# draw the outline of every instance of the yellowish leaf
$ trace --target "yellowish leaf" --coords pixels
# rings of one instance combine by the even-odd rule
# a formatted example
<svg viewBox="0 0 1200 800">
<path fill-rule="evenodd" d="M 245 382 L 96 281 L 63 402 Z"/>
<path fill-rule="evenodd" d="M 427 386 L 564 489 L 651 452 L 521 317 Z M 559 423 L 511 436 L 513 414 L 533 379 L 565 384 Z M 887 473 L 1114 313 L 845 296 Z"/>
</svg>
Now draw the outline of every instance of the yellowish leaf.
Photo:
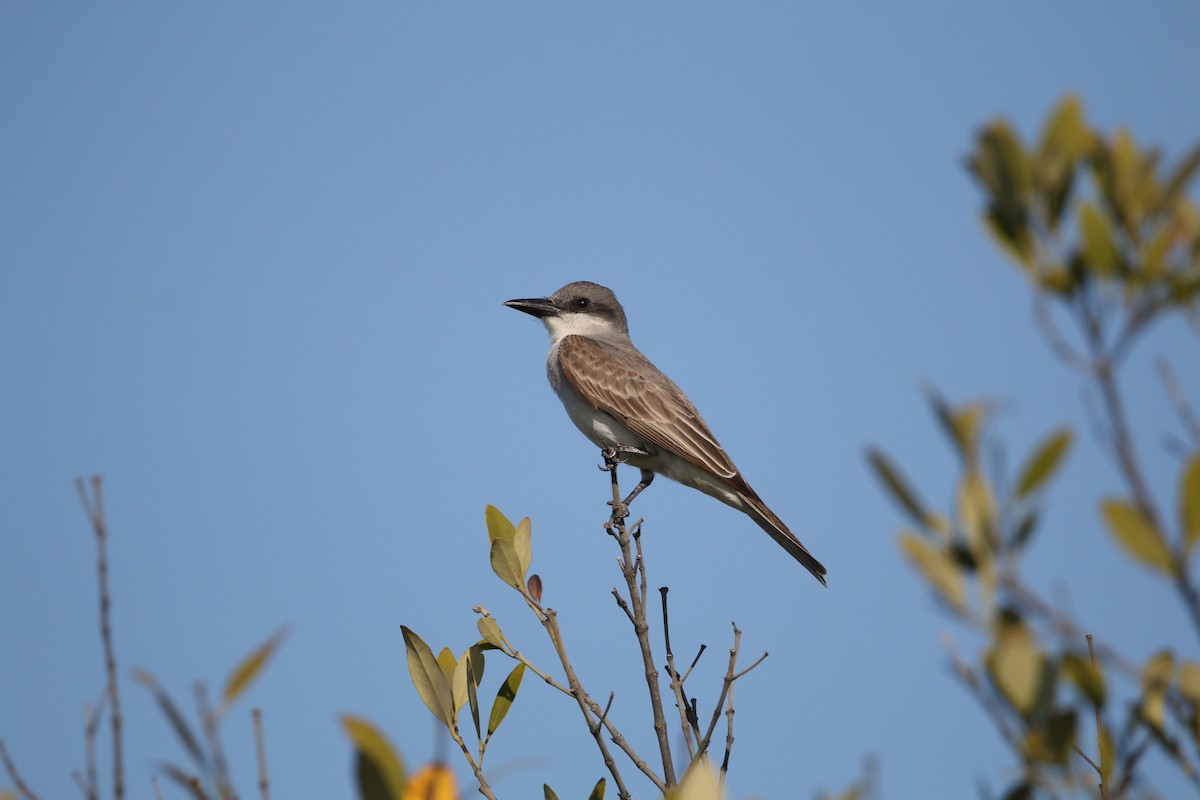
<svg viewBox="0 0 1200 800">
<path fill-rule="evenodd" d="M 1103 503 L 1102 509 L 1109 527 L 1115 537 L 1128 553 L 1143 563 L 1169 575 L 1173 570 L 1173 560 L 1170 552 L 1160 533 L 1137 507 L 1130 503 L 1110 498 Z"/>
<path fill-rule="evenodd" d="M 911 532 L 902 532 L 900 538 L 899 545 L 914 565 L 941 595 L 945 599 L 956 609 L 962 609 L 966 602 L 966 586 L 962 567 L 942 548 L 936 546 L 920 536 Z"/>
<path fill-rule="evenodd" d="M 383 793 L 392 800 L 400 800 L 403 796 L 405 781 L 405 770 L 402 761 L 382 731 L 365 719 L 346 714 L 341 716 L 340 720 L 343 728 L 362 758 L 368 759 L 383 785 Z"/>
<path fill-rule="evenodd" d="M 444 764 L 435 762 L 419 769 L 410 777 L 404 796 L 413 800 L 457 800 L 457 790 L 456 779 L 452 770 Z"/>
<path fill-rule="evenodd" d="M 222 694 L 221 707 L 223 713 L 252 682 L 286 636 L 288 632 L 286 628 L 281 628 L 243 660 L 233 671 L 227 680 Z"/>
<path fill-rule="evenodd" d="M 511 542 L 515 534 L 515 527 L 502 512 L 493 506 L 487 505 L 485 511 L 485 520 L 490 542 L 501 539 Z"/>
</svg>

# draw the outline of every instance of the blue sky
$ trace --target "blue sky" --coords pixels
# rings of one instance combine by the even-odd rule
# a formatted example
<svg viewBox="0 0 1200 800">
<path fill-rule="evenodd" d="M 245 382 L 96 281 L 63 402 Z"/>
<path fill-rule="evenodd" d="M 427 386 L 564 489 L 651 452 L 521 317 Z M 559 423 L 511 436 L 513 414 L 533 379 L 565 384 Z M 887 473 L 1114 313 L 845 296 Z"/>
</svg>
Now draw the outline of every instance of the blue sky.
<svg viewBox="0 0 1200 800">
<path fill-rule="evenodd" d="M 601 524 L 607 487 L 593 449 L 571 426 L 544 380 L 545 332 L 501 303 L 585 278 L 613 287 L 629 313 L 634 341 L 689 393 L 752 484 L 830 570 L 824 591 L 740 514 L 664 480 L 641 498 L 652 584 L 671 586 L 676 652 L 711 647 L 693 683 L 702 703 L 715 694 L 734 619 L 748 654 L 772 654 L 739 688 L 731 796 L 785 798 L 844 788 L 874 753 L 887 798 L 969 796 L 980 780 L 1004 786 L 1008 760 L 994 731 L 949 673 L 936 637 L 951 626 L 894 547 L 901 520 L 866 470 L 863 449 L 880 444 L 902 462 L 933 503 L 949 502 L 954 465 L 920 396 L 927 382 L 957 401 L 983 396 L 1007 400 L 1002 426 L 1014 461 L 1051 427 L 1070 422 L 1081 435 L 1030 561 L 1032 577 L 1141 660 L 1170 638 L 1194 658 L 1197 649 L 1168 590 L 1119 561 L 1095 514 L 1095 489 L 1119 484 L 1088 432 L 1077 379 L 1061 370 L 1031 327 L 1027 288 L 986 239 L 963 161 L 981 124 L 1004 115 L 1028 136 L 1065 92 L 1079 93 L 1090 117 L 1108 130 L 1124 123 L 1175 158 L 1200 137 L 1198 10 L 1184 4 L 612 4 L 124 4 L 119 7 L 8 3 L 0 12 L 0 405 L 0 736 L 42 797 L 66 797 L 83 758 L 81 708 L 102 690 L 92 542 L 71 481 L 99 472 L 107 480 L 116 638 L 124 685 L 129 783 L 143 797 L 155 762 L 181 755 L 149 697 L 127 677 L 134 666 L 151 670 L 182 702 L 198 677 L 217 685 L 237 660 L 283 623 L 293 634 L 227 724 L 227 749 L 244 794 L 254 792 L 249 707 L 264 708 L 272 781 L 278 797 L 349 797 L 350 749 L 335 721 L 345 711 L 375 719 L 413 763 L 445 746 L 407 679 L 400 624 L 459 652 L 475 639 L 474 604 L 487 605 L 522 649 L 549 665 L 542 631 L 488 568 L 483 506 L 533 518 L 535 559 L 585 682 L 600 696 L 615 690 L 614 717 L 650 752 L 636 650 L 608 590 L 619 580 Z M 501 796 L 537 797 L 544 779 L 566 796 L 583 796 L 604 769 L 571 704 L 529 680 L 488 755 Z M 1159 328 L 1125 375 L 1161 498 L 1173 498 L 1173 463 L 1156 444 L 1173 423 L 1150 362 L 1171 357 L 1190 396 L 1200 396 L 1196 339 L 1180 326 Z"/>
</svg>

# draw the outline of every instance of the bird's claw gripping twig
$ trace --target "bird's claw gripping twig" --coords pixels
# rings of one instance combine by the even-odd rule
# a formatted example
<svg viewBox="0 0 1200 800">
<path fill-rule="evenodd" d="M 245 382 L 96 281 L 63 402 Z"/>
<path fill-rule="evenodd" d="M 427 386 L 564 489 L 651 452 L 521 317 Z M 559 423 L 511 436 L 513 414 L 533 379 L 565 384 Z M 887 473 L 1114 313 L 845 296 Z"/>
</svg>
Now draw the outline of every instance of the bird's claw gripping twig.
<svg viewBox="0 0 1200 800">
<path fill-rule="evenodd" d="M 625 463 L 630 455 L 649 455 L 648 452 L 640 448 L 633 446 L 616 444 L 618 445 L 608 446 L 601 448 L 601 454 L 605 464 L 599 466 L 600 471 L 612 471 L 617 465 Z"/>
</svg>

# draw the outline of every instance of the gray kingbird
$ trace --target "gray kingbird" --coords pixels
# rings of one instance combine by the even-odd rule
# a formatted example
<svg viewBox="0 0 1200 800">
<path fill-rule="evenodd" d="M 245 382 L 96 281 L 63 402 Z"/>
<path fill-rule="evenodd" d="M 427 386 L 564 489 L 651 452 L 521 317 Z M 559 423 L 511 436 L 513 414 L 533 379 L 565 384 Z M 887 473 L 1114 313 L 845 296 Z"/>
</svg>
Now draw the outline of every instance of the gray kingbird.
<svg viewBox="0 0 1200 800">
<path fill-rule="evenodd" d="M 505 305 L 543 320 L 552 340 L 546 365 L 549 381 L 574 424 L 594 443 L 602 448 L 619 450 L 623 460 L 641 470 L 641 482 L 626 499 L 626 505 L 659 474 L 699 490 L 748 515 L 825 586 L 825 569 L 749 486 L 687 396 L 631 343 L 625 312 L 610 289 L 590 282 L 573 282 L 546 298 L 508 300 Z"/>
</svg>

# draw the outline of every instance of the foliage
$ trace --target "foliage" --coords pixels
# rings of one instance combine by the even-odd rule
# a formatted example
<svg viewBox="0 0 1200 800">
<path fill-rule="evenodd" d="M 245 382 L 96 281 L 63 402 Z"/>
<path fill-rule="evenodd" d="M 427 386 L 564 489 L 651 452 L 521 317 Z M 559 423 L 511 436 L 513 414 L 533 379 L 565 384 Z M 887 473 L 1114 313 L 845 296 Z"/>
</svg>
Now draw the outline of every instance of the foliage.
<svg viewBox="0 0 1200 800">
<path fill-rule="evenodd" d="M 717 800 L 728 765 L 732 743 L 732 685 L 763 659 L 738 673 L 735 668 L 741 633 L 736 627 L 727 673 L 707 727 L 701 726 L 696 699 L 687 702 L 684 688 L 688 675 L 676 672 L 667 629 L 667 589 L 661 589 L 668 684 L 674 697 L 684 741 L 688 750 L 688 767 L 682 780 L 677 781 L 665 731 L 667 727 L 646 624 L 646 568 L 641 547 L 640 523 L 629 528 L 625 524 L 626 504 L 620 502 L 616 478 L 616 460 L 606 464 L 613 480 L 613 513 L 605 526 L 622 549 L 620 563 L 629 595 L 612 590 L 617 603 L 632 624 L 642 652 L 663 768 L 662 776 L 631 748 L 616 726 L 607 707 L 602 709 L 582 685 L 569 659 L 556 612 L 542 604 L 544 587 L 541 576 L 528 574 L 533 560 L 531 520 L 525 518 L 515 525 L 492 505 L 485 510 L 490 563 L 498 579 L 518 592 L 551 639 L 563 673 L 559 679 L 534 664 L 516 648 L 487 609 L 477 605 L 479 639 L 456 657 L 449 647 L 437 653 L 413 630 L 402 626 L 410 675 L 419 697 L 459 747 L 486 797 L 495 797 L 482 769 L 488 745 L 513 705 L 527 669 L 535 673 L 542 681 L 576 702 L 621 798 L 631 797 L 621 770 L 609 749 L 606 736 L 657 789 L 673 800 Z M 480 696 L 488 653 L 517 662 L 498 687 L 484 726 Z M 729 730 L 719 776 L 712 774 L 707 755 L 713 732 L 723 712 L 727 714 Z M 608 780 L 601 777 L 589 795 L 589 800 L 603 800 Z M 368 794 L 366 785 L 360 780 L 360 795 L 365 798 L 402 798 L 402 794 Z M 460 722 L 463 709 L 469 709 L 470 728 Z M 546 784 L 544 797 L 556 800 L 559 795 Z M 474 734 L 473 746 L 467 743 L 471 730 Z"/>
<path fill-rule="evenodd" d="M 985 633 L 988 642 L 971 661 L 949 646 L 954 671 L 988 715 L 1019 762 L 1019 776 L 1006 792 L 1008 798 L 1089 794 L 1095 784 L 1104 798 L 1140 797 L 1151 791 L 1144 756 L 1154 749 L 1199 788 L 1197 761 L 1200 749 L 1200 663 L 1180 657 L 1174 636 L 1146 664 L 1134 664 L 1099 630 L 1096 643 L 1066 611 L 1039 597 L 1024 580 L 1027 545 L 1040 530 L 1042 495 L 1070 452 L 1074 434 L 1066 427 L 1049 432 L 1014 475 L 1006 475 L 987 458 L 994 443 L 988 431 L 996 410 L 983 402 L 951 406 L 935 394 L 930 405 L 961 465 L 954 505 L 944 513 L 928 509 L 898 467 L 878 449 L 867 456 L 884 487 L 910 519 L 911 527 L 899 533 L 899 546 L 948 611 L 967 626 Z M 1127 559 L 1170 583 L 1200 632 L 1200 597 L 1190 557 L 1200 536 L 1200 429 L 1167 364 L 1159 366 L 1190 442 L 1175 446 L 1181 466 L 1174 515 L 1163 512 L 1148 487 L 1117 378 L 1123 359 L 1151 323 L 1174 314 L 1196 324 L 1200 279 L 1200 215 L 1185 191 L 1200 165 L 1200 146 L 1167 170 L 1157 149 L 1140 149 L 1125 130 L 1107 137 L 1087 124 L 1078 101 L 1068 96 L 1051 115 L 1037 144 L 1026 146 L 1003 120 L 983 129 L 968 165 L 986 194 L 985 225 L 1031 283 L 1037 321 L 1051 349 L 1101 397 L 1100 438 L 1123 480 L 1125 495 L 1098 499 L 1098 515 Z M 1129 683 L 1137 699 L 1124 707 L 1113 701 L 1113 682 Z M 1059 330 L 1059 318 L 1075 325 L 1071 335 Z"/>
</svg>

